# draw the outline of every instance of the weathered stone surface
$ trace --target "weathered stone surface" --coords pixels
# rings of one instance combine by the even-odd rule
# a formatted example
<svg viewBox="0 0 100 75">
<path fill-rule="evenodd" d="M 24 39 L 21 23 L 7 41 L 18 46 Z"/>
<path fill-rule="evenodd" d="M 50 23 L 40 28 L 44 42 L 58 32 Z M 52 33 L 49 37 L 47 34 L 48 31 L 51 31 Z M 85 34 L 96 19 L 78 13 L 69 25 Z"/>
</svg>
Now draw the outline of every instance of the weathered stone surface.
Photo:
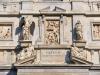
<svg viewBox="0 0 100 75">
<path fill-rule="evenodd" d="M 41 50 L 41 55 L 40 59 L 41 57 L 41 62 L 39 63 L 44 64 L 64 64 L 65 63 L 66 53 L 67 53 L 66 50 L 60 49 L 61 50 L 57 49 L 43 49 L 45 50 Z"/>
<path fill-rule="evenodd" d="M 14 65 L 5 68 L 0 66 L 0 70 L 3 72 L 0 71 L 0 75 L 17 75 L 14 73 L 18 73 L 18 75 L 47 75 L 52 75 L 50 74 L 57 75 L 100 75 L 99 71 L 100 69 L 99 65 L 95 66 L 91 64 L 96 64 L 100 64 L 100 4 L 99 0 L 15 0 L 0 0 L 0 65 L 10 65 L 14 63 L 18 66 L 13 67 L 15 66 Z M 9 73 L 13 70 L 9 70 L 12 68 L 17 68 L 17 70 L 14 69 L 13 73 Z M 83 65 L 82 64 L 90 64 L 92 65 L 85 66 L 87 65 L 81 66 Z M 77 64 L 81 64 L 81 65 L 75 66 Z M 22 65 L 17 65 L 20 64 Z M 70 64 L 72 65 L 67 65 Z M 29 65 L 31 66 L 26 66 Z"/>
</svg>

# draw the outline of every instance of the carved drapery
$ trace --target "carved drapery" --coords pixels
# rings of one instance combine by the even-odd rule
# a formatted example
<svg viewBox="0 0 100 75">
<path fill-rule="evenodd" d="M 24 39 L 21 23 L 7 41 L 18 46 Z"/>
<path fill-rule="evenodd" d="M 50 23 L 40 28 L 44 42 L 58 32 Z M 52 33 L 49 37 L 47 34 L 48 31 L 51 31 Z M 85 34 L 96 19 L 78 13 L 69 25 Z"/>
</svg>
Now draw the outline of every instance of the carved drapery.
<svg viewBox="0 0 100 75">
<path fill-rule="evenodd" d="M 82 49 L 84 48 L 72 47 L 72 56 L 85 60 L 86 60 L 87 54 L 86 56 L 86 51 L 84 50 Z"/>
<path fill-rule="evenodd" d="M 35 53 L 34 52 L 34 47 L 31 45 L 30 44 L 27 48 L 23 48 L 23 49 L 17 56 L 17 57 L 18 62 L 19 60 L 23 60 L 29 58 L 29 57 L 33 57 Z"/>
<path fill-rule="evenodd" d="M 48 45 L 56 45 L 60 43 L 59 39 L 60 35 L 59 36 L 60 30 L 60 24 L 59 20 L 48 20 L 46 21 L 45 30 L 45 44 Z"/>
</svg>

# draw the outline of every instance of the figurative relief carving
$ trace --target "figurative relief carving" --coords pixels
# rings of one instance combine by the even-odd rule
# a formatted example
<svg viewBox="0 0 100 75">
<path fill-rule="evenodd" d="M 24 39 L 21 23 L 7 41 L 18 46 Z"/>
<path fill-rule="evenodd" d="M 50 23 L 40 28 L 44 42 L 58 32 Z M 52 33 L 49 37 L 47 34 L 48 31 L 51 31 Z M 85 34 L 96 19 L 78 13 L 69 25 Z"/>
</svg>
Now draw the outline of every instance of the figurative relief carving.
<svg viewBox="0 0 100 75">
<path fill-rule="evenodd" d="M 84 50 L 77 47 L 72 47 L 72 56 L 73 56 L 86 60 L 86 54 Z"/>
<path fill-rule="evenodd" d="M 23 49 L 17 56 L 17 60 L 23 60 L 30 57 L 34 56 L 34 47 L 30 45 L 29 46 L 29 47 Z"/>
<path fill-rule="evenodd" d="M 76 36 L 76 40 L 82 41 L 83 40 L 83 36 L 82 25 L 80 21 L 78 20 L 75 26 Z"/>
<path fill-rule="evenodd" d="M 2 25 L 0 25 L 0 40 L 11 40 L 12 38 L 12 31 L 11 33 L 12 29 L 11 31 L 11 25 L 6 26 Z"/>
<path fill-rule="evenodd" d="M 51 21 L 47 21 L 47 23 L 45 27 L 45 43 L 48 45 L 55 45 L 59 44 L 59 35 L 60 25 L 59 21 L 53 21 L 49 20 Z"/>
<path fill-rule="evenodd" d="M 93 29 L 92 30 L 93 34 L 93 38 L 96 39 L 100 39 L 100 25 L 98 24 L 93 24 Z"/>
</svg>

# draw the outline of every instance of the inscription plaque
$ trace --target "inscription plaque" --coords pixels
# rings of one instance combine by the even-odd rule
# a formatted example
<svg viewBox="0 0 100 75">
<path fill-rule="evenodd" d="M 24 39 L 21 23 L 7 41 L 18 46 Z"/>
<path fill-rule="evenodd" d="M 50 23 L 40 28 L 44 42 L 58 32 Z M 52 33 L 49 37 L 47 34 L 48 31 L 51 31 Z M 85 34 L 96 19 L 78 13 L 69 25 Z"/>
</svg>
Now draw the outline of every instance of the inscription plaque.
<svg viewBox="0 0 100 75">
<path fill-rule="evenodd" d="M 61 48 L 61 50 L 53 49 L 54 50 L 50 49 L 48 50 L 44 49 L 46 50 L 41 50 L 41 63 L 44 64 L 42 63 L 51 64 L 63 64 L 65 61 L 66 50 L 62 50 Z"/>
</svg>

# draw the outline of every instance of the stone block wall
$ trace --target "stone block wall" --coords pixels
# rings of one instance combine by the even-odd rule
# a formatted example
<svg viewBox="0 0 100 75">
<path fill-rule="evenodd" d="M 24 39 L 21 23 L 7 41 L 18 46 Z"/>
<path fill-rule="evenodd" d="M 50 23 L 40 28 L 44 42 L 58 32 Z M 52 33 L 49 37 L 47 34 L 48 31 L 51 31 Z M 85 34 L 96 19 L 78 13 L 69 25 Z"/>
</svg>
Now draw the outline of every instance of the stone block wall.
<svg viewBox="0 0 100 75">
<path fill-rule="evenodd" d="M 67 64 L 66 61 L 66 55 L 67 51 L 71 51 L 73 50 L 75 51 L 73 56 L 75 57 L 74 62 L 75 63 L 77 59 L 78 62 L 81 61 L 81 63 L 90 62 L 96 64 L 100 64 L 100 45 L 99 28 L 98 30 L 100 23 L 99 2 L 97 1 L 89 1 L 89 2 L 86 0 L 85 1 L 79 0 L 75 1 L 71 0 L 67 0 L 60 2 L 41 2 L 37 1 L 37 2 L 29 0 L 21 0 L 23 1 L 7 2 L 8 3 L 2 2 L 0 4 L 0 54 L 1 52 L 0 64 L 4 64 L 5 61 L 7 65 L 8 64 L 11 64 L 17 61 L 17 57 L 16 48 L 20 44 L 19 40 L 21 35 L 20 24 L 21 19 L 23 16 L 26 20 L 27 18 L 26 22 L 27 23 L 33 22 L 34 23 L 31 31 L 32 33 L 29 37 L 32 44 L 31 45 L 33 46 L 36 53 L 36 58 L 34 62 L 36 64 L 48 64 L 46 63 L 52 64 L 50 63 L 57 64 Z M 77 24 L 81 24 L 79 25 L 83 27 L 82 28 L 81 30 L 78 30 L 82 33 L 78 35 L 75 29 Z M 85 60 L 81 59 L 84 58 L 85 58 Z M 77 35 L 78 37 L 78 39 L 77 40 Z M 26 42 L 27 44 L 27 39 Z M 52 57 L 53 59 L 50 58 Z M 51 29 L 50 27 L 51 25 Z M 9 59 L 9 63 L 8 61 Z"/>
</svg>

